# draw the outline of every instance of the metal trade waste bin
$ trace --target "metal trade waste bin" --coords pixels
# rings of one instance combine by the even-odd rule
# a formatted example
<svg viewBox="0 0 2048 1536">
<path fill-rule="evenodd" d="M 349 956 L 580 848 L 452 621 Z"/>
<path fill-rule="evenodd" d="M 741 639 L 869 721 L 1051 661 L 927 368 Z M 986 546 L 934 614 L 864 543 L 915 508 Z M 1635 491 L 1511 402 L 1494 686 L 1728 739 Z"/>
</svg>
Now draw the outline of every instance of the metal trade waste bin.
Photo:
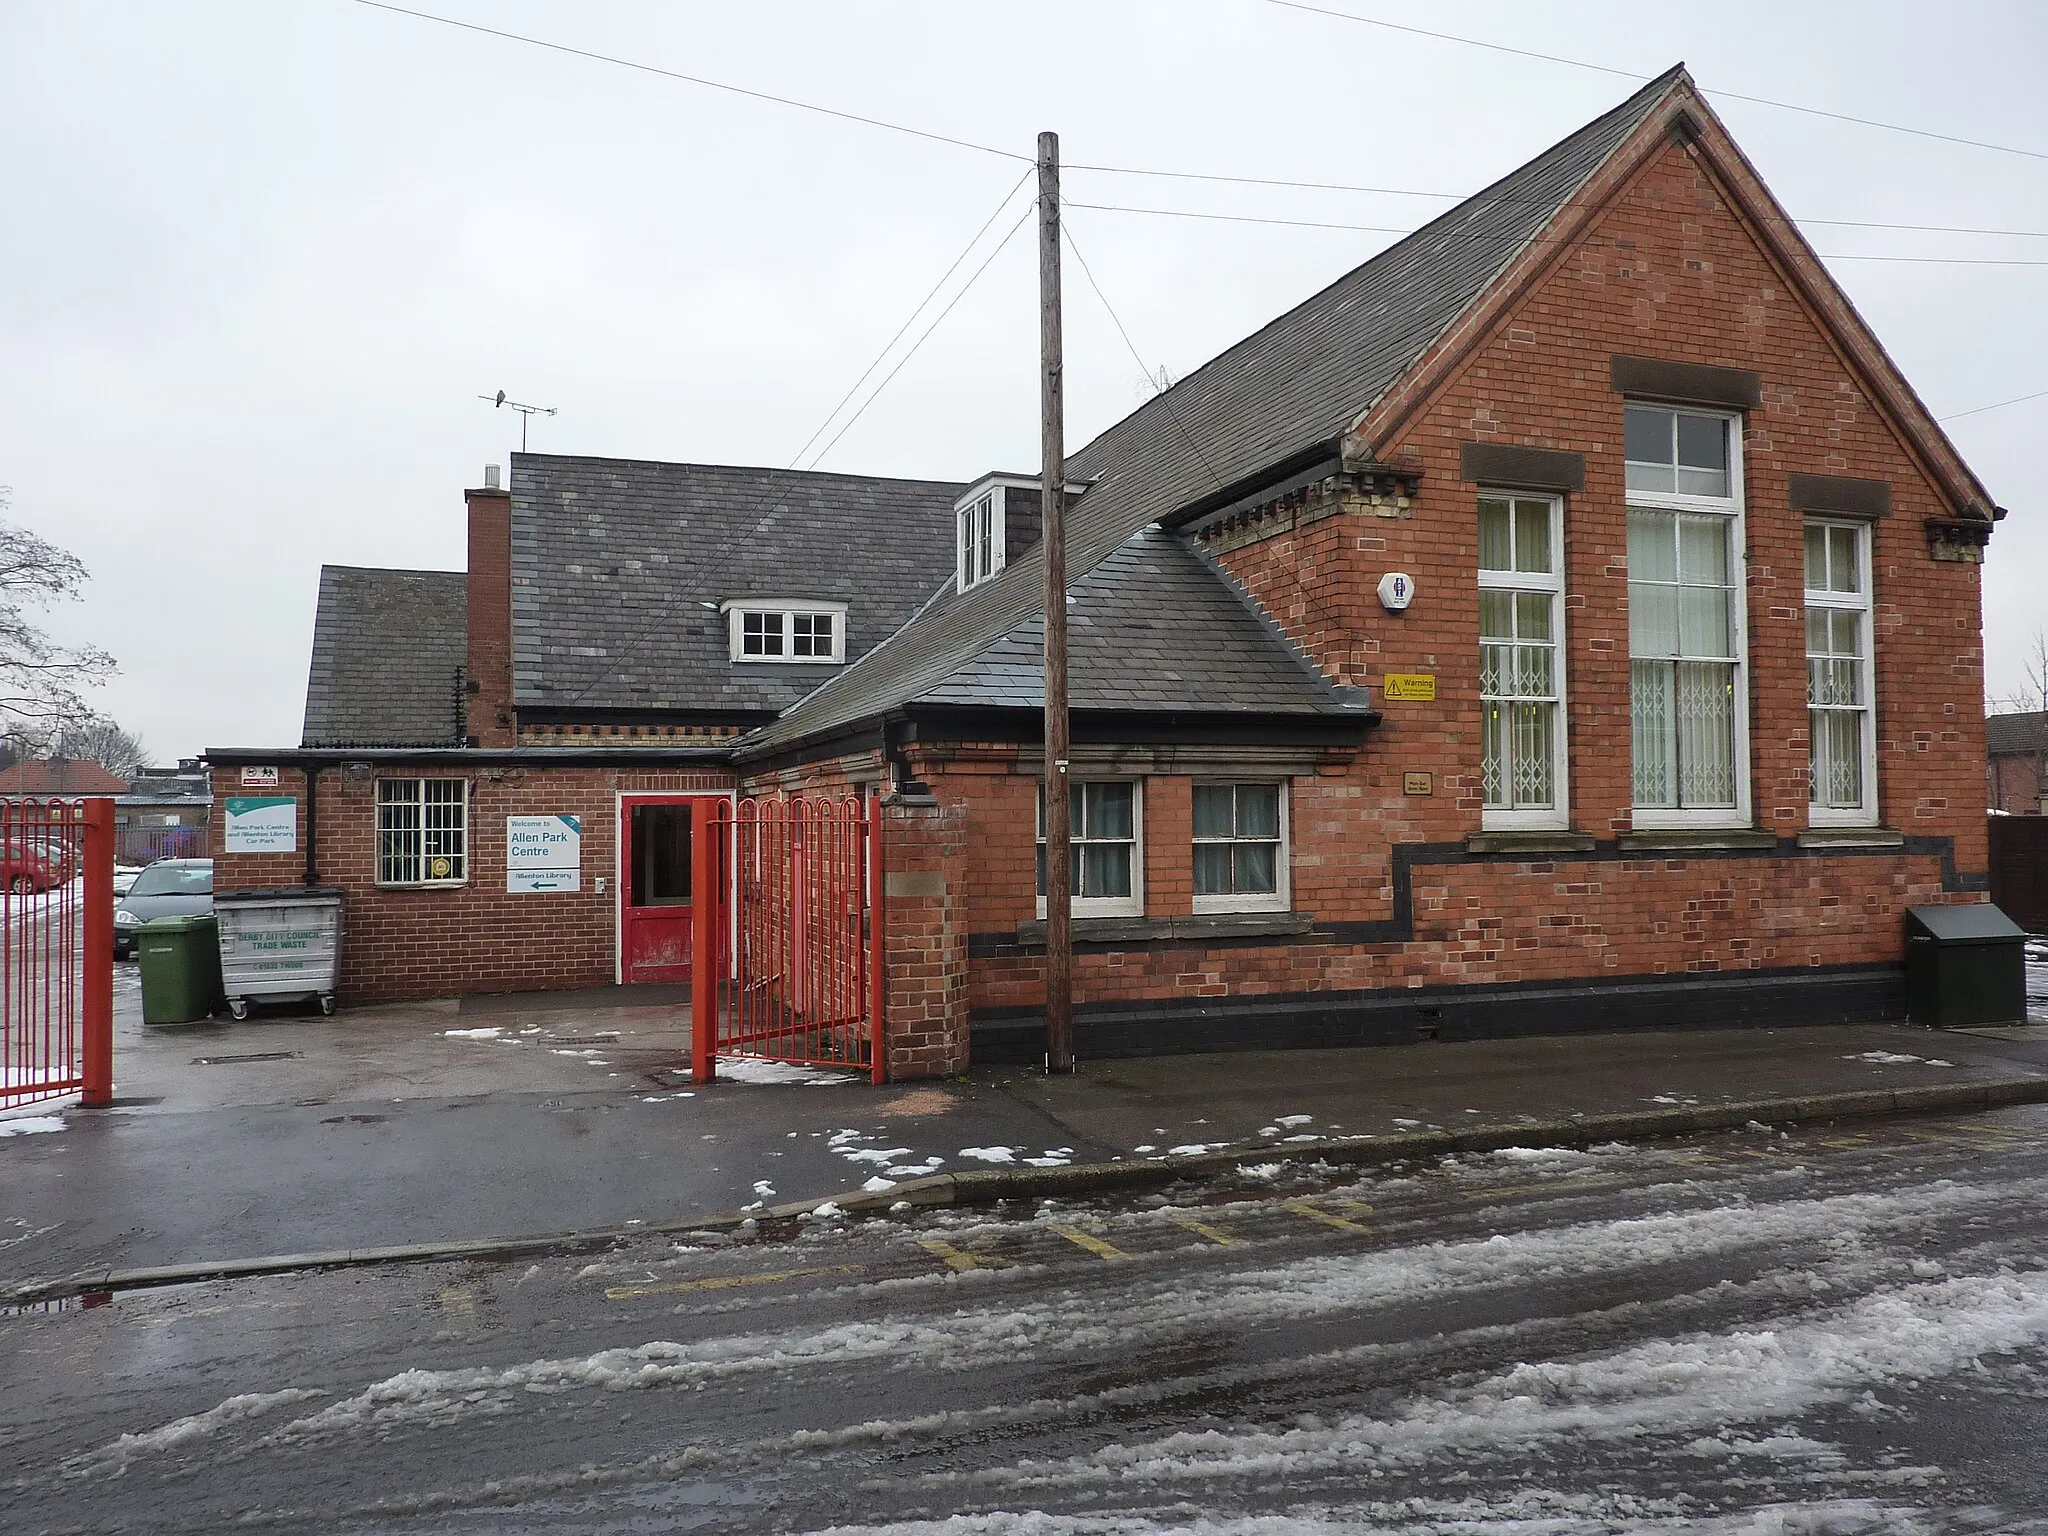
<svg viewBox="0 0 2048 1536">
<path fill-rule="evenodd" d="M 136 936 L 145 1024 L 160 1025 L 187 1023 L 208 1018 L 222 989 L 216 919 L 203 913 L 154 919 L 137 927 Z"/>
<path fill-rule="evenodd" d="M 310 886 L 215 893 L 215 914 L 219 922 L 219 948 L 224 991 L 233 1018 L 246 1018 L 250 1001 L 317 999 L 324 1013 L 333 1013 L 341 938 L 342 892 L 334 887 Z"/>
<path fill-rule="evenodd" d="M 1996 906 L 1988 903 L 1912 907 L 1907 910 L 1906 979 L 1908 1010 L 1914 1020 L 1937 1028 L 2025 1022 L 2026 1012 L 2024 946 L 2027 934 Z"/>
</svg>

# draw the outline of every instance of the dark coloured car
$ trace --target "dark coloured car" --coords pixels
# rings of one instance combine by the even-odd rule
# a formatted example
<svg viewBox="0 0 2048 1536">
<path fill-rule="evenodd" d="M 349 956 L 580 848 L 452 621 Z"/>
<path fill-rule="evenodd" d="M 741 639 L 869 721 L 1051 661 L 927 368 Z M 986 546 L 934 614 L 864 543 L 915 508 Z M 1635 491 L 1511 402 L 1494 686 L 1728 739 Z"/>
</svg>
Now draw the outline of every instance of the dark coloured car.
<svg viewBox="0 0 2048 1536">
<path fill-rule="evenodd" d="M 114 916 L 116 957 L 125 958 L 134 954 L 137 932 L 142 924 L 156 918 L 211 913 L 213 906 L 213 864 L 211 859 L 172 859 L 156 861 L 145 868 L 118 904 Z"/>
</svg>

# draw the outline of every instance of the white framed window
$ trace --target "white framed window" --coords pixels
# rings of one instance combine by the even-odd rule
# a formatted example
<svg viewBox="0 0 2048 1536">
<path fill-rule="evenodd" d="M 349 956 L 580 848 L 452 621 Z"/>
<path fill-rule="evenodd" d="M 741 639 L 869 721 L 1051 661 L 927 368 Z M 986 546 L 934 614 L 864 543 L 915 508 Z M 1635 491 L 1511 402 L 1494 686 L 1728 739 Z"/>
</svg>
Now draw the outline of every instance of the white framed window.
<svg viewBox="0 0 2048 1536">
<path fill-rule="evenodd" d="M 457 886 L 467 882 L 467 819 L 468 781 L 460 778 L 379 778 L 376 783 L 376 883 L 389 886 Z"/>
<path fill-rule="evenodd" d="M 1639 828 L 1748 825 L 1750 818 L 1747 743 L 1746 631 L 1740 417 L 1724 414 L 1628 404 L 1625 411 L 1634 825 Z"/>
<path fill-rule="evenodd" d="M 1563 505 L 1561 497 L 1482 491 L 1478 503 L 1483 826 L 1562 828 L 1569 820 L 1563 634 Z"/>
<path fill-rule="evenodd" d="M 732 661 L 811 664 L 838 664 L 844 661 L 846 605 L 829 603 L 751 599 L 726 603 Z"/>
<path fill-rule="evenodd" d="M 956 583 L 958 591 L 964 591 L 999 572 L 1005 564 L 1006 554 L 1004 487 L 997 485 L 983 490 L 957 507 Z"/>
<path fill-rule="evenodd" d="M 1289 900 L 1287 787 L 1279 782 L 1196 783 L 1192 786 L 1193 910 L 1197 913 L 1287 910 Z"/>
<path fill-rule="evenodd" d="M 1869 527 L 1858 522 L 1808 521 L 1805 527 L 1804 583 L 1810 754 L 1810 825 L 1872 825 L 1877 819 L 1872 660 L 1872 592 Z"/>
<path fill-rule="evenodd" d="M 1077 916 L 1143 915 L 1142 789 L 1136 781 L 1088 781 L 1070 785 L 1070 872 L 1071 912 Z M 1044 916 L 1046 883 L 1046 842 L 1043 783 L 1039 785 L 1036 806 L 1038 915 Z"/>
</svg>

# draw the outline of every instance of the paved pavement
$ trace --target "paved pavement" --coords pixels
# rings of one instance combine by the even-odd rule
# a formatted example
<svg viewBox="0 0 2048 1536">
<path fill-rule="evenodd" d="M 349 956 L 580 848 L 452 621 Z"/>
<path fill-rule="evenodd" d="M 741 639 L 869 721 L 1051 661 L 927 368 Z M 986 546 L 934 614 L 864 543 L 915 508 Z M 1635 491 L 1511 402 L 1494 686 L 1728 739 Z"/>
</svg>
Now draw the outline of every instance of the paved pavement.
<svg viewBox="0 0 2048 1536">
<path fill-rule="evenodd" d="M 687 1082 L 687 1010 L 663 994 L 623 1006 L 556 997 L 289 1014 L 160 1030 L 142 1026 L 132 966 L 122 966 L 117 987 L 116 1107 L 0 1122 L 0 1285 L 89 1271 L 675 1222 L 947 1173 L 1142 1160 L 1178 1153 L 1285 1150 L 1291 1139 L 1363 1138 L 1770 1098 L 2048 1077 L 2048 1018 L 2039 1026 L 1965 1034 L 1879 1026 L 1590 1036 L 1333 1051 L 1192 1056 L 1092 1064 L 1060 1081 L 1023 1069 L 987 1069 L 962 1080 L 879 1088 L 843 1074 L 735 1070 L 703 1089 Z"/>
</svg>

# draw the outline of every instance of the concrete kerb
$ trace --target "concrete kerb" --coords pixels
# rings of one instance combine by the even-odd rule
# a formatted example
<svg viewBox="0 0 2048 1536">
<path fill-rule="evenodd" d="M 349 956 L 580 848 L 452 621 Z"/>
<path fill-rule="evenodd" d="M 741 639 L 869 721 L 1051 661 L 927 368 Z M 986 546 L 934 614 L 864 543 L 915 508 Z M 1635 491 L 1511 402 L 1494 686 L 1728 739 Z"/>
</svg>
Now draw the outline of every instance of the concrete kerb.
<svg viewBox="0 0 2048 1536">
<path fill-rule="evenodd" d="M 1228 1173 L 1248 1163 L 1310 1161 L 1349 1166 L 1376 1166 L 1458 1154 L 1482 1154 L 1518 1147 L 1581 1148 L 1610 1142 L 1677 1137 L 1748 1127 L 1938 1114 L 2048 1101 L 2048 1075 L 2030 1075 L 1907 1088 L 1852 1091 L 1497 1124 L 1479 1127 L 1262 1144 L 1230 1151 L 1046 1168 L 994 1168 L 909 1180 L 886 1191 L 854 1190 L 749 1212 L 723 1212 L 665 1222 L 518 1237 L 384 1246 L 100 1272 L 26 1282 L 0 1296 L 0 1306 L 27 1306 L 66 1298 L 292 1272 L 414 1263 L 496 1260 L 601 1251 L 640 1237 L 732 1232 L 760 1222 L 814 1219 L 827 1207 L 849 1216 L 871 1216 L 899 1210 L 992 1204 L 1003 1200 L 1068 1196 L 1164 1186 L 1187 1178 Z"/>
</svg>

